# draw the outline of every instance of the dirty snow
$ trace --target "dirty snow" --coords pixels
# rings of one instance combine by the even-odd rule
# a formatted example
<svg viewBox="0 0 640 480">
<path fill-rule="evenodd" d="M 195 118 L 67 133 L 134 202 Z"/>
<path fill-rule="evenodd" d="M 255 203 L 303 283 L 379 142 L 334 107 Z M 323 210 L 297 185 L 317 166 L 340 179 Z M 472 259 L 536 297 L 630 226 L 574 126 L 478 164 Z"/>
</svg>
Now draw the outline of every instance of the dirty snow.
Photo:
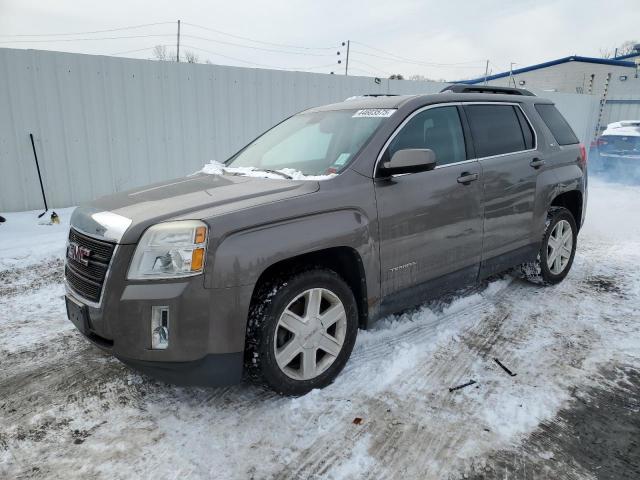
<svg viewBox="0 0 640 480">
<path fill-rule="evenodd" d="M 267 172 L 251 167 L 229 167 L 217 161 L 211 161 L 203 167 L 203 169 L 196 173 L 200 172 L 213 175 L 221 175 L 227 173 L 251 177 L 275 179 L 281 179 L 286 178 L 281 175 L 271 172 Z M 313 180 L 320 181 L 330 179 L 338 174 L 318 175 L 306 175 L 296 169 L 286 168 L 275 170 L 289 176 L 294 180 Z"/>
<path fill-rule="evenodd" d="M 577 462 L 577 450 L 602 449 L 602 444 L 576 444 L 575 448 L 548 441 L 555 434 L 574 444 L 581 441 L 563 431 L 589 422 L 571 424 L 572 410 L 581 405 L 599 405 L 589 392 L 622 389 L 618 409 L 637 408 L 640 398 L 634 374 L 640 367 L 640 215 L 640 187 L 607 184 L 591 182 L 587 222 L 581 234 L 573 270 L 562 284 L 542 289 L 508 275 L 379 322 L 374 330 L 360 333 L 351 360 L 333 385 L 298 398 L 283 398 L 248 384 L 218 389 L 173 387 L 137 374 L 88 344 L 65 320 L 61 267 L 69 211 L 62 213 L 63 226 L 39 226 L 33 217 L 39 212 L 7 215 L 8 222 L 0 227 L 0 366 L 0 478 L 275 478 L 304 479 L 417 478 L 598 478 L 597 466 Z M 637 451 L 616 446 L 611 458 L 629 454 L 610 478 L 636 478 Z M 447 389 L 471 380 L 477 384 L 452 392 Z M 511 378 L 493 359 L 497 358 L 517 375 Z M 360 425 L 353 424 L 355 416 L 364 419 Z M 606 443 L 606 430 L 597 436 Z"/>
</svg>

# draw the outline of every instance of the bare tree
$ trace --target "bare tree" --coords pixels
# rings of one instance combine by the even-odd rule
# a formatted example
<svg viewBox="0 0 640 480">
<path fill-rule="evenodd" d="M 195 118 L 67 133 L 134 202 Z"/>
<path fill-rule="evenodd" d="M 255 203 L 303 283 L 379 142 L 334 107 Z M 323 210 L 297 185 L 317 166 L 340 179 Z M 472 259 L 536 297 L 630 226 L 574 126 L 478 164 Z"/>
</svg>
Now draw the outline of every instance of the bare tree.
<svg viewBox="0 0 640 480">
<path fill-rule="evenodd" d="M 436 81 L 433 79 L 429 78 L 424 75 L 420 74 L 416 74 L 412 75 L 408 78 L 409 80 L 418 81 Z"/>
<path fill-rule="evenodd" d="M 608 48 L 600 48 L 599 50 L 600 56 L 601 58 L 608 59 L 613 57 L 613 50 L 612 50 Z"/>
<path fill-rule="evenodd" d="M 152 55 L 155 60 L 162 61 L 172 61 L 175 57 L 175 55 L 168 51 L 165 45 L 156 45 L 152 51 Z"/>
<path fill-rule="evenodd" d="M 185 59 L 187 63 L 199 63 L 199 58 L 194 52 L 190 51 L 185 51 L 184 55 L 184 59 Z"/>
<path fill-rule="evenodd" d="M 635 40 L 627 40 L 620 45 L 617 49 L 613 48 L 600 48 L 600 54 L 602 58 L 612 58 L 617 55 L 618 56 L 622 56 L 633 53 L 635 52 L 635 46 L 639 43 Z"/>
<path fill-rule="evenodd" d="M 618 48 L 618 53 L 617 51 L 618 56 L 621 56 L 633 53 L 635 52 L 635 47 L 638 43 L 637 40 L 630 40 L 623 42 Z"/>
<path fill-rule="evenodd" d="M 152 51 L 152 59 L 159 61 L 168 61 L 172 62 L 176 61 L 176 54 L 175 50 L 170 50 L 164 45 L 156 45 Z M 186 50 L 181 56 L 181 61 L 185 61 L 188 63 L 201 63 L 199 56 L 192 51 Z M 207 58 L 204 63 L 212 64 Z"/>
</svg>

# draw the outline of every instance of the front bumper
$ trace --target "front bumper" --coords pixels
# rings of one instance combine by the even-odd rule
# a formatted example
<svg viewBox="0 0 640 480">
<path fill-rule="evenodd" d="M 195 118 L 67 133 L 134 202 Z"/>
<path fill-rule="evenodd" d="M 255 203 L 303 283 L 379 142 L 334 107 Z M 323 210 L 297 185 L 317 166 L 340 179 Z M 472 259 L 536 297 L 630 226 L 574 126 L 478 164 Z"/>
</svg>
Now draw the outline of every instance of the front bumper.
<svg viewBox="0 0 640 480">
<path fill-rule="evenodd" d="M 104 351 L 109 352 L 124 363 L 164 381 L 177 384 L 219 386 L 241 382 L 246 322 L 253 287 L 249 286 L 215 289 L 205 288 L 203 276 L 167 281 L 127 281 L 126 273 L 135 245 L 119 245 L 118 252 L 113 259 L 100 304 L 93 304 L 85 300 L 67 284 L 67 297 L 72 304 L 67 306 L 69 318 L 83 335 Z M 169 346 L 163 350 L 151 349 L 151 314 L 153 306 L 164 306 L 169 308 Z M 78 308 L 84 313 L 78 314 Z"/>
<path fill-rule="evenodd" d="M 240 382 L 242 378 L 243 364 L 244 360 L 242 351 L 237 353 L 217 354 L 210 354 L 198 360 L 187 362 L 171 362 L 145 361 L 123 358 L 117 358 L 123 363 L 158 380 L 177 385 L 204 386 L 223 386 L 232 385 Z"/>
</svg>

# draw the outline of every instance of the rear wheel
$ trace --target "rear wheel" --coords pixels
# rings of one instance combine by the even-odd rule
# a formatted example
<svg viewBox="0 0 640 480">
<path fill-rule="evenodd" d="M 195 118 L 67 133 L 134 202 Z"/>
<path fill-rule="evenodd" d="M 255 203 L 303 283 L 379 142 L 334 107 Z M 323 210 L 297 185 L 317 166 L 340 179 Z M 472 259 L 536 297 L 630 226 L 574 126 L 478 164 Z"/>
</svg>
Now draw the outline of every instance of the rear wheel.
<svg viewBox="0 0 640 480">
<path fill-rule="evenodd" d="M 521 266 L 521 271 L 526 279 L 538 284 L 555 284 L 561 282 L 567 275 L 572 265 L 576 250 L 577 236 L 577 228 L 575 220 L 570 211 L 562 207 L 552 207 L 548 213 L 542 245 L 535 262 L 528 263 Z"/>
<path fill-rule="evenodd" d="M 282 394 L 293 395 L 303 394 L 315 388 L 321 388 L 331 383 L 343 368 L 351 353 L 357 335 L 358 319 L 356 303 L 352 292 L 344 280 L 332 271 L 324 269 L 314 269 L 261 285 L 255 297 L 250 312 L 247 332 L 246 369 L 252 379 Z"/>
</svg>

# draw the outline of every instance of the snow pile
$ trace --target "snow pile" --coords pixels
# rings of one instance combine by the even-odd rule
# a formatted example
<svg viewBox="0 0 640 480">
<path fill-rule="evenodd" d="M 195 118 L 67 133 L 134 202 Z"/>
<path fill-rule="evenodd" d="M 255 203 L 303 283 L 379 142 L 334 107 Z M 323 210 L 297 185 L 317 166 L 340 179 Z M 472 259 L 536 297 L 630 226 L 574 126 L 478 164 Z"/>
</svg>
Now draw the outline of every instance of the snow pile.
<svg viewBox="0 0 640 480">
<path fill-rule="evenodd" d="M 0 272 L 16 267 L 25 267 L 40 263 L 44 260 L 64 258 L 64 250 L 69 230 L 69 220 L 75 207 L 55 209 L 59 217 L 60 224 L 51 224 L 50 219 L 52 209 L 41 218 L 37 218 L 42 211 L 31 211 L 2 214 L 6 219 L 6 223 L 0 223 Z"/>
<path fill-rule="evenodd" d="M 312 180 L 319 181 L 331 179 L 338 174 L 318 175 L 314 176 L 310 175 L 306 175 L 299 171 L 294 169 L 288 168 L 281 169 L 270 172 L 258 169 L 254 167 L 230 167 L 226 166 L 222 163 L 213 160 L 202 168 L 198 173 L 202 173 L 214 175 L 222 175 L 226 173 L 230 174 L 261 178 L 276 179 L 282 179 L 286 177 L 275 172 L 279 172 L 289 177 L 294 180 Z"/>
</svg>

